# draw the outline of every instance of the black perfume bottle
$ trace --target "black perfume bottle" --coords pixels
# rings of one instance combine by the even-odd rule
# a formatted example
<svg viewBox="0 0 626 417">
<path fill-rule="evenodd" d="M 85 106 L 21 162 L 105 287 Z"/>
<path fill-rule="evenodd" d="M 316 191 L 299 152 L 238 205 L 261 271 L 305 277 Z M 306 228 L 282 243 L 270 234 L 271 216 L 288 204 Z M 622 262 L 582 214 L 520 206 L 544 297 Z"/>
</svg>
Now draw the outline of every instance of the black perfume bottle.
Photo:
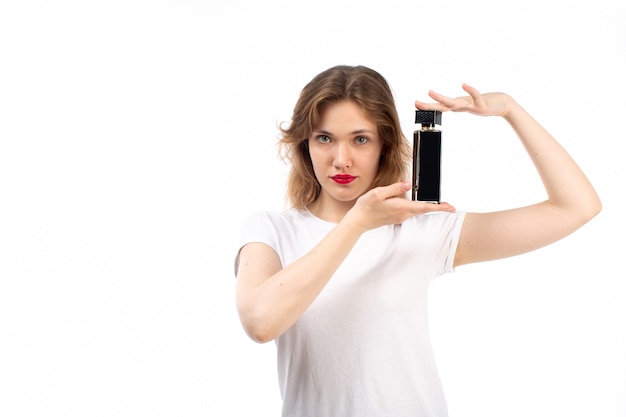
<svg viewBox="0 0 626 417">
<path fill-rule="evenodd" d="M 441 126 L 442 114 L 440 111 L 420 110 L 416 110 L 415 123 L 422 125 L 414 132 L 413 153 L 413 167 L 412 200 L 435 203 L 440 203 L 441 167 L 441 131 L 436 129 L 437 125 Z"/>
</svg>

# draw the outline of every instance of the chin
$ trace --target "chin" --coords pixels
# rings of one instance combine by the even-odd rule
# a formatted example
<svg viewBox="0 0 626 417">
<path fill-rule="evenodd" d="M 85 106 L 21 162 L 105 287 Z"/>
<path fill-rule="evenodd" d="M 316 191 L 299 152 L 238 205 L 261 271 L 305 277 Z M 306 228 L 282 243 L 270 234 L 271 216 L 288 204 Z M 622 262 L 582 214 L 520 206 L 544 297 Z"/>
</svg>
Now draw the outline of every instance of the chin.
<svg viewBox="0 0 626 417">
<path fill-rule="evenodd" d="M 351 193 L 349 194 L 331 195 L 332 198 L 339 202 L 344 203 L 353 203 L 364 193 Z"/>
</svg>

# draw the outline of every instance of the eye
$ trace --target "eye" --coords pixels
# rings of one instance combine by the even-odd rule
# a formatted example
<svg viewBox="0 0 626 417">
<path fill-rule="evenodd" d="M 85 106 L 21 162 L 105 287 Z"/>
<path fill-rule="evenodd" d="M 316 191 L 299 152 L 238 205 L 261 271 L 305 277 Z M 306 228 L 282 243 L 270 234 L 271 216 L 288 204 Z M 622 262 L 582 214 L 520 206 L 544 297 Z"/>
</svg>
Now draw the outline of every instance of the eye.
<svg viewBox="0 0 626 417">
<path fill-rule="evenodd" d="M 365 144 L 369 139 L 366 137 L 362 136 L 355 138 L 355 142 L 358 144 Z"/>
<path fill-rule="evenodd" d="M 320 143 L 326 143 L 330 142 L 330 137 L 326 135 L 320 135 L 317 137 L 317 141 Z"/>
</svg>

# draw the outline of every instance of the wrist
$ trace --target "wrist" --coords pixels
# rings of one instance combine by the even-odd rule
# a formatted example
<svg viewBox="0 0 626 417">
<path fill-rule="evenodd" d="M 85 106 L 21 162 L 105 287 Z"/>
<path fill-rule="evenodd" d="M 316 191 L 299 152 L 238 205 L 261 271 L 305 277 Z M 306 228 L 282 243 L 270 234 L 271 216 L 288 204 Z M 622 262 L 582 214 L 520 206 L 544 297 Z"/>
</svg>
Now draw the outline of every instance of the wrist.
<svg viewBox="0 0 626 417">
<path fill-rule="evenodd" d="M 512 123 L 516 118 L 525 113 L 524 109 L 511 97 L 507 95 L 506 104 L 502 107 L 504 107 L 502 113 L 499 115 L 510 123 Z"/>
<path fill-rule="evenodd" d="M 364 220 L 354 207 L 349 210 L 338 224 L 341 228 L 345 230 L 349 233 L 359 236 L 368 230 L 369 228 Z"/>
</svg>

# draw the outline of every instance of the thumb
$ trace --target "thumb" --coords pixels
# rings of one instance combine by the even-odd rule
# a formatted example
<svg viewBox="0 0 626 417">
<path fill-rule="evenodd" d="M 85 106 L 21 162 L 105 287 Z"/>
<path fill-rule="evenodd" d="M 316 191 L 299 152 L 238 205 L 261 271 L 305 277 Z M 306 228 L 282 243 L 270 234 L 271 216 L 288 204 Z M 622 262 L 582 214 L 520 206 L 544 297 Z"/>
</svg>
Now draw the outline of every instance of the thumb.
<svg viewBox="0 0 626 417">
<path fill-rule="evenodd" d="M 384 199 L 395 197 L 403 194 L 411 189 L 411 184 L 407 182 L 398 182 L 385 187 L 381 187 L 381 191 L 380 196 Z"/>
</svg>

